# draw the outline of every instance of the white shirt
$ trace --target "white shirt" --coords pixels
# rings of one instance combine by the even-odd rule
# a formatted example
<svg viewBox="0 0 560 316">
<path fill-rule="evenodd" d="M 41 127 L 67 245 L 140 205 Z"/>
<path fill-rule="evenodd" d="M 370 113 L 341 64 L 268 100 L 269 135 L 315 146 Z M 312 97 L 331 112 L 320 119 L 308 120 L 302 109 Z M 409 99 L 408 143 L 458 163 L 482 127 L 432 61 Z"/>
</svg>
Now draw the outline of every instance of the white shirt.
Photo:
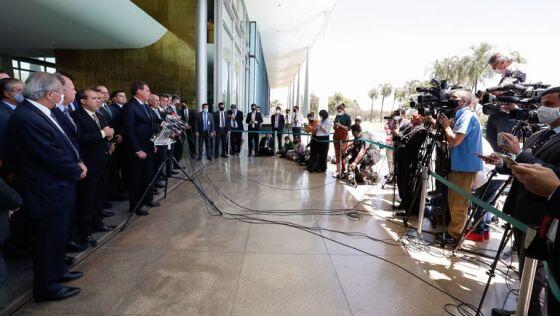
<svg viewBox="0 0 560 316">
<path fill-rule="evenodd" d="M 237 128 L 237 124 L 236 117 L 237 110 L 231 110 L 231 114 L 233 118 L 231 120 L 231 127 L 233 128 Z"/>
<path fill-rule="evenodd" d="M 303 116 L 299 111 L 295 113 L 294 114 L 293 112 L 291 116 L 290 115 L 292 127 L 302 127 L 303 121 Z"/>
<path fill-rule="evenodd" d="M 257 112 L 255 111 L 256 112 L 252 112 L 251 115 L 251 120 L 256 122 L 256 116 Z M 251 125 L 254 129 L 256 123 L 252 123 Z"/>
<path fill-rule="evenodd" d="M 320 126 L 318 126 L 318 130 L 316 134 L 316 136 L 329 136 L 331 130 L 333 125 L 333 123 L 330 119 L 326 118 L 328 119 L 321 121 Z M 327 130 L 325 133 L 320 127 L 321 126 Z"/>
<path fill-rule="evenodd" d="M 16 108 L 16 105 L 13 104 L 6 100 L 1 101 L 4 103 L 13 110 L 17 109 Z"/>
<path fill-rule="evenodd" d="M 89 110 L 84 107 L 83 108 L 88 114 L 91 118 L 93 120 L 98 124 L 99 128 L 101 128 L 100 125 L 99 119 L 97 117 L 95 113 Z M 104 131 L 100 130 L 102 138 L 105 138 L 105 134 Z M 94 115 L 97 119 L 93 118 Z"/>
<path fill-rule="evenodd" d="M 221 128 L 225 127 L 225 112 L 223 111 L 219 111 L 219 125 Z"/>
</svg>

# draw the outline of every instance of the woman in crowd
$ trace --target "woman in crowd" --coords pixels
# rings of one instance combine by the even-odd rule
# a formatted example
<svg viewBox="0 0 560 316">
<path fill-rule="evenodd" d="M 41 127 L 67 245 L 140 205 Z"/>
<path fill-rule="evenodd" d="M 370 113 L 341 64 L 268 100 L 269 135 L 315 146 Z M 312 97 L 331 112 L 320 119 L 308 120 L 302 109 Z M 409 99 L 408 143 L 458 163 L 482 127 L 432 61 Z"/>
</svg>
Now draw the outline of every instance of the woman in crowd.
<svg viewBox="0 0 560 316">
<path fill-rule="evenodd" d="M 333 136 L 335 152 L 335 158 L 337 166 L 337 171 L 335 175 L 336 178 L 340 178 L 345 171 L 345 162 L 344 153 L 346 152 L 348 136 L 348 132 L 350 128 L 351 124 L 351 117 L 345 113 L 345 104 L 341 104 L 336 107 L 337 113 L 334 122 L 334 136 Z"/>
<path fill-rule="evenodd" d="M 305 132 L 311 135 L 311 137 L 307 147 L 310 147 L 309 148 L 311 160 L 312 162 L 316 155 L 316 143 L 315 138 L 317 130 L 318 123 L 316 119 L 315 118 L 315 112 L 311 112 L 307 114 L 308 123 L 305 127 Z M 311 172 L 313 168 L 313 167 L 312 163 L 307 166 L 307 170 Z M 301 139 L 300 137 L 300 141 L 301 143 Z"/>
<path fill-rule="evenodd" d="M 316 142 L 316 150 L 315 159 L 311 159 L 313 166 L 310 172 L 317 172 L 321 173 L 326 172 L 327 168 L 327 157 L 329 146 L 330 134 L 333 124 L 333 123 L 329 118 L 328 112 L 326 110 L 322 110 L 319 112 L 320 122 L 316 129 L 316 134 L 315 138 Z"/>
</svg>

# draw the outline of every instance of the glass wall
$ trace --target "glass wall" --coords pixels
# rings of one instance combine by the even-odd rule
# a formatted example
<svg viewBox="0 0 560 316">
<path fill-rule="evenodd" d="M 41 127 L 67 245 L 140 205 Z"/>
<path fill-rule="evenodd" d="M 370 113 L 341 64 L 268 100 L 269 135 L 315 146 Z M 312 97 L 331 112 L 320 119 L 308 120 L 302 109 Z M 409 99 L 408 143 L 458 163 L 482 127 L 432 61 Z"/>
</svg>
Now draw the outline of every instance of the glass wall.
<svg viewBox="0 0 560 316">
<path fill-rule="evenodd" d="M 215 4 L 219 4 L 222 11 L 222 21 L 216 27 L 222 27 L 221 46 L 221 75 L 219 79 L 221 86 L 219 96 L 228 107 L 232 104 L 237 104 L 240 110 L 247 112 L 252 102 L 261 106 L 264 114 L 268 114 L 269 109 L 268 92 L 268 81 L 264 64 L 264 58 L 260 44 L 260 39 L 256 42 L 256 24 L 252 34 L 251 27 L 255 22 L 250 22 L 243 0 L 215 0 Z M 251 47 L 255 47 L 254 51 L 258 51 L 258 56 L 251 52 Z"/>
<path fill-rule="evenodd" d="M 34 57 L 30 58 L 16 58 L 12 59 L 12 66 L 14 77 L 25 82 L 32 72 L 47 72 L 52 73 L 56 72 L 56 62 L 55 58 L 47 57 Z"/>
</svg>

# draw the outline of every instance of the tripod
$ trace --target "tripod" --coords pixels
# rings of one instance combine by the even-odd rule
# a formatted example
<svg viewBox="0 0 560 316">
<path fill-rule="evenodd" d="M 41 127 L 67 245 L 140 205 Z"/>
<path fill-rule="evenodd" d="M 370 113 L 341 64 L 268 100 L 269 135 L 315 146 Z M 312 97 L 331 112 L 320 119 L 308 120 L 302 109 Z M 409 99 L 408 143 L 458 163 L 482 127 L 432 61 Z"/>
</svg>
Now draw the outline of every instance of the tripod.
<svg viewBox="0 0 560 316">
<path fill-rule="evenodd" d="M 122 226 L 120 232 L 124 231 L 130 223 L 131 220 L 134 216 L 143 203 L 143 200 L 150 191 L 154 189 L 154 186 L 158 179 L 161 175 L 165 167 L 170 163 L 171 165 L 176 164 L 184 174 L 185 178 L 174 176 L 170 174 L 166 176 L 164 191 L 164 200 L 167 196 L 169 178 L 178 179 L 184 181 L 192 181 L 192 179 L 187 173 L 183 167 L 179 165 L 179 162 L 175 159 L 171 150 L 171 145 L 169 144 L 166 158 L 159 165 L 155 174 L 152 178 L 148 186 L 144 191 L 139 200 L 130 213 L 128 217 Z"/>
</svg>

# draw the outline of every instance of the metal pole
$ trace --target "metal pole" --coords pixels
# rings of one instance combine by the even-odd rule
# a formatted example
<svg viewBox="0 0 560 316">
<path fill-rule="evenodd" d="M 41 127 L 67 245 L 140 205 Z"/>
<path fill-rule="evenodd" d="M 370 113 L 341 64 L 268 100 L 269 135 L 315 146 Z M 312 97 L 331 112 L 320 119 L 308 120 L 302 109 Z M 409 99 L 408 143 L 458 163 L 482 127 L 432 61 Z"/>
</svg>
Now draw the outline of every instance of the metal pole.
<svg viewBox="0 0 560 316">
<path fill-rule="evenodd" d="M 309 93 L 309 46 L 307 49 L 306 68 L 305 78 L 304 97 L 304 113 L 306 113 L 310 112 Z"/>
<path fill-rule="evenodd" d="M 297 79 L 296 98 L 296 104 L 299 108 L 300 106 L 300 71 L 301 65 L 298 65 Z"/>
<path fill-rule="evenodd" d="M 425 207 L 427 192 L 427 187 L 429 178 L 428 177 L 428 168 L 429 167 L 425 166 L 422 169 L 422 182 L 420 199 L 419 204 L 419 211 L 417 228 L 418 234 L 417 236 L 420 237 L 422 236 L 422 230 Z"/>
<path fill-rule="evenodd" d="M 524 264 L 519 290 L 519 294 L 517 302 L 517 306 L 515 316 L 523 316 L 527 315 L 530 303 L 532 290 L 538 263 L 536 259 L 525 257 Z"/>
<path fill-rule="evenodd" d="M 221 101 L 222 87 L 222 66 L 223 54 L 222 47 L 223 43 L 222 39 L 223 29 L 223 0 L 214 0 L 214 15 L 215 19 L 214 34 L 215 43 L 214 66 L 214 88 L 213 94 L 214 98 L 213 103 L 217 104 Z M 198 105 L 200 108 L 201 104 Z"/>
<path fill-rule="evenodd" d="M 197 87 L 196 90 L 196 103 L 197 107 L 202 105 L 203 103 L 207 103 L 207 22 L 207 0 L 197 0 L 196 5 L 196 83 Z"/>
</svg>

